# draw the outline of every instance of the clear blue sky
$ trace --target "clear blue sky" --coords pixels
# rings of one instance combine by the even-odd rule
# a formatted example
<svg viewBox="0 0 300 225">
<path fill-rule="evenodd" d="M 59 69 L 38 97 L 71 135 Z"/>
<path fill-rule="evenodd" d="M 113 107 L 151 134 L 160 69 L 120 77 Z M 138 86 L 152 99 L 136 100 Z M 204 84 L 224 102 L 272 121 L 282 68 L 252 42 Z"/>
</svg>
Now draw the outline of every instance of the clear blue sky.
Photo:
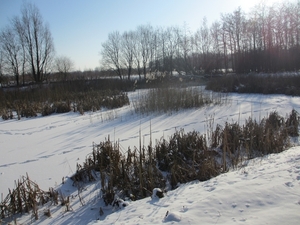
<svg viewBox="0 0 300 225">
<path fill-rule="evenodd" d="M 173 25 L 183 26 L 185 22 L 193 33 L 199 28 L 203 17 L 206 17 L 209 23 L 220 20 L 220 13 L 231 13 L 240 6 L 245 13 L 250 10 L 253 6 L 258 4 L 261 0 L 27 0 L 26 2 L 34 3 L 39 9 L 42 15 L 44 22 L 48 22 L 53 38 L 57 56 L 66 56 L 73 60 L 75 64 L 75 68 L 81 70 L 94 69 L 100 66 L 99 62 L 100 58 L 101 44 L 106 41 L 109 33 L 117 30 L 121 32 L 125 31 L 134 30 L 140 25 L 150 24 L 154 27 L 165 27 Z M 0 29 L 4 28 L 14 16 L 20 15 L 20 10 L 24 0 L 0 0 Z M 280 2 L 285 0 L 264 0 L 268 4 L 275 2 Z"/>
</svg>

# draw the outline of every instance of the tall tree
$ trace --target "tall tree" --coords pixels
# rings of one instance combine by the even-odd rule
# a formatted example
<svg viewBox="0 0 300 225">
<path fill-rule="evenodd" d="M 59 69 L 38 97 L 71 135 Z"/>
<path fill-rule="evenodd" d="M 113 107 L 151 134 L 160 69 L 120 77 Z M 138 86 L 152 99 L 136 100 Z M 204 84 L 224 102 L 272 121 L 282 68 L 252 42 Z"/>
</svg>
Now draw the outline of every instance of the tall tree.
<svg viewBox="0 0 300 225">
<path fill-rule="evenodd" d="M 172 75 L 174 68 L 174 62 L 178 45 L 178 39 L 176 33 L 176 28 L 174 27 L 169 27 L 166 29 L 161 33 L 162 37 L 163 46 L 163 50 L 164 60 L 163 58 L 165 70 L 171 74 Z"/>
<path fill-rule="evenodd" d="M 4 61 L 3 52 L 1 48 L 0 49 L 0 87 L 2 82 L 3 82 L 4 71 L 2 70 L 4 70 L 3 66 L 4 68 Z"/>
<path fill-rule="evenodd" d="M 177 65 L 177 70 L 180 71 L 185 71 L 186 74 L 192 72 L 190 56 L 191 50 L 191 44 L 190 31 L 188 28 L 187 24 L 185 23 L 182 29 L 178 28 L 176 28 L 175 32 L 176 32 L 178 43 L 177 50 L 178 48 L 177 55 L 178 60 Z"/>
<path fill-rule="evenodd" d="M 127 75 L 129 81 L 130 77 L 132 70 L 134 58 L 134 47 L 136 43 L 135 42 L 135 36 L 134 32 L 130 31 L 128 32 L 124 32 L 122 36 L 122 46 L 121 50 L 122 56 L 121 60 L 123 65 L 127 68 Z"/>
<path fill-rule="evenodd" d="M 1 31 L 0 35 L 1 51 L 3 59 L 3 68 L 8 74 L 12 74 L 16 77 L 15 78 L 16 81 L 18 87 L 19 85 L 19 77 L 21 69 L 22 62 L 21 55 L 22 48 L 18 39 L 18 37 L 14 31 L 11 27 L 6 27 L 5 29 Z"/>
<path fill-rule="evenodd" d="M 122 74 L 121 57 L 120 59 L 121 51 L 121 37 L 120 32 L 116 31 L 111 33 L 108 36 L 108 40 L 102 44 L 102 49 L 101 53 L 102 57 L 102 62 L 107 69 L 111 69 L 112 70 L 122 79 Z"/>
<path fill-rule="evenodd" d="M 211 43 L 212 49 L 211 49 L 213 56 L 213 68 L 218 70 L 222 68 L 221 55 L 222 38 L 221 27 L 220 23 L 216 22 L 214 22 L 211 26 L 210 31 L 211 39 Z M 227 67 L 224 64 L 225 68 Z"/>
<path fill-rule="evenodd" d="M 146 76 L 148 64 L 151 59 L 151 38 L 153 30 L 152 26 L 148 25 L 144 25 L 146 26 L 139 26 L 137 30 L 137 35 L 140 37 L 139 40 L 141 48 L 140 51 L 141 51 L 142 61 L 143 70 L 144 78 L 146 78 Z"/>
<path fill-rule="evenodd" d="M 204 70 L 206 73 L 210 72 L 212 68 L 211 65 L 212 63 L 209 55 L 211 48 L 211 38 L 207 24 L 207 19 L 205 18 L 203 18 L 201 27 L 198 29 L 196 34 L 197 36 L 198 44 L 198 48 L 201 55 L 201 66 Z"/>
<path fill-rule="evenodd" d="M 43 81 L 44 77 L 47 73 L 53 59 L 54 53 L 54 45 L 51 33 L 49 27 L 44 23 L 41 15 L 38 8 L 34 5 L 30 3 L 25 3 L 21 10 L 21 17 L 16 17 L 13 21 L 13 25 L 18 32 L 19 38 L 23 45 L 26 55 L 26 57 L 30 67 L 31 73 L 35 81 L 39 83 Z"/>
</svg>

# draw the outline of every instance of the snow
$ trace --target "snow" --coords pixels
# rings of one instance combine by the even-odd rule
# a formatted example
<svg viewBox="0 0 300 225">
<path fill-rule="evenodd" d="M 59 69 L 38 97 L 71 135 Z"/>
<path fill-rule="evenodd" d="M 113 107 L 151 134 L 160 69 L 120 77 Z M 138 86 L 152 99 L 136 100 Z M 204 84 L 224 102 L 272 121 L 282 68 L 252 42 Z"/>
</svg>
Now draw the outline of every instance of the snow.
<svg viewBox="0 0 300 225">
<path fill-rule="evenodd" d="M 180 224 L 299 224 L 300 216 L 299 212 L 300 206 L 300 147 L 295 147 L 284 152 L 249 161 L 247 165 L 237 170 L 231 171 L 205 182 L 196 181 L 180 185 L 176 190 L 168 192 L 164 198 L 158 199 L 154 199 L 148 198 L 131 203 L 126 207 L 106 217 L 105 220 L 94 221 L 88 224 L 101 224 L 104 222 L 107 224 L 159 224 L 177 222 Z"/>
<path fill-rule="evenodd" d="M 186 132 L 196 130 L 201 133 L 206 132 L 209 127 L 209 120 L 213 117 L 213 125 L 236 121 L 242 123 L 251 116 L 259 120 L 275 110 L 284 117 L 294 109 L 300 112 L 300 97 L 294 97 L 281 95 L 229 94 L 222 97 L 226 99 L 226 104 L 212 105 L 197 109 L 185 110 L 174 113 L 161 114 L 139 115 L 135 113 L 133 103 L 139 96 L 144 94 L 146 90 L 139 90 L 128 94 L 132 104 L 119 109 L 85 113 L 85 116 L 73 112 L 29 119 L 0 121 L 0 144 L 1 148 L 0 167 L 0 193 L 4 198 L 8 193 L 8 188 L 13 189 L 15 180 L 28 173 L 30 179 L 36 182 L 42 190 L 46 190 L 50 187 L 60 188 L 65 196 L 71 196 L 71 212 L 65 212 L 63 207 L 50 207 L 52 216 L 48 219 L 41 210 L 39 221 L 32 220 L 31 214 L 16 217 L 17 222 L 23 224 L 165 224 L 299 224 L 300 218 L 300 147 L 293 147 L 285 152 L 249 161 L 239 169 L 231 171 L 205 182 L 194 181 L 187 184 L 182 184 L 175 190 L 166 192 L 164 198 L 147 198 L 137 201 L 126 201 L 118 207 L 101 206 L 99 199 L 101 195 L 100 184 L 96 182 L 84 187 L 81 195 L 84 205 L 80 203 L 77 190 L 68 178 L 66 183 L 62 185 L 62 179 L 70 177 L 76 170 L 76 163 L 82 163 L 87 155 L 92 151 L 93 143 L 98 143 L 108 138 L 113 141 L 119 141 L 121 148 L 125 154 L 129 146 L 132 148 L 139 145 L 139 135 L 140 129 L 143 136 L 142 140 L 145 145 L 149 144 L 151 136 L 153 143 L 163 137 L 167 138 L 177 130 L 183 128 Z M 100 205 L 103 210 L 103 216 L 99 215 Z"/>
</svg>

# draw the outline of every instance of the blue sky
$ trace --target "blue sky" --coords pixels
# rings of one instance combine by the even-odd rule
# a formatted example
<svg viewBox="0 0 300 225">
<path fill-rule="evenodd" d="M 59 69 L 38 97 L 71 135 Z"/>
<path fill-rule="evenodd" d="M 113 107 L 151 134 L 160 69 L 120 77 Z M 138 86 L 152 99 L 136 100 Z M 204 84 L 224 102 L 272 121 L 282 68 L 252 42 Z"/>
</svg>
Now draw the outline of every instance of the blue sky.
<svg viewBox="0 0 300 225">
<path fill-rule="evenodd" d="M 44 22 L 48 23 L 52 34 L 57 55 L 62 55 L 70 58 L 74 61 L 76 69 L 83 70 L 94 69 L 99 66 L 101 43 L 107 40 L 108 34 L 116 30 L 122 32 L 136 29 L 138 25 L 150 24 L 154 27 L 165 27 L 173 25 L 182 26 L 186 23 L 191 32 L 194 32 L 200 27 L 203 17 L 206 17 L 209 23 L 220 20 L 220 13 L 231 13 L 240 6 L 245 13 L 250 10 L 253 6 L 258 4 L 261 0 L 30 0 L 25 1 L 34 3 L 39 9 L 43 17 Z M 0 0 L 0 29 L 4 28 L 14 16 L 20 15 L 20 10 L 24 0 Z M 285 0 L 265 0 L 268 5 L 274 2 L 279 2 Z"/>
</svg>

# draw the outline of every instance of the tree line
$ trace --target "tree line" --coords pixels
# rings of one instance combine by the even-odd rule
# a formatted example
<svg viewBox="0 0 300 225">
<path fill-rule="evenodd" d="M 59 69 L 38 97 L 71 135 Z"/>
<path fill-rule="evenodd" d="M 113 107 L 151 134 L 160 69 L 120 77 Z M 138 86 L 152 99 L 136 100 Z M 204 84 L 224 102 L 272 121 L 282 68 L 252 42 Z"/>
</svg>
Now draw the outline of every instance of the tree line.
<svg viewBox="0 0 300 225">
<path fill-rule="evenodd" d="M 238 73 L 262 72 L 294 71 L 300 69 L 300 1 L 295 2 L 285 2 L 268 6 L 263 3 L 258 4 L 247 15 L 240 7 L 231 13 L 221 14 L 221 18 L 208 26 L 207 19 L 203 19 L 201 25 L 197 31 L 191 32 L 186 23 L 182 26 L 154 27 L 150 24 L 138 26 L 135 30 L 126 31 L 122 33 L 115 31 L 108 34 L 107 40 L 102 43 L 101 54 L 102 69 L 107 72 L 112 71 L 122 79 L 129 78 L 133 73 L 138 74 L 140 78 L 145 77 L 147 73 L 160 72 L 166 75 L 174 72 L 190 74 L 208 74 L 216 72 L 227 72 L 232 71 Z M 54 42 L 48 25 L 44 22 L 41 14 L 36 6 L 30 3 L 24 3 L 20 15 L 11 19 L 7 27 L 0 31 L 0 81 L 3 74 L 14 75 L 18 86 L 20 82 L 25 83 L 25 76 L 31 75 L 32 80 L 38 83 L 43 82 L 51 72 L 57 71 L 62 80 L 67 80 L 67 74 L 72 70 L 74 65 L 71 59 L 65 56 L 55 57 Z"/>
<path fill-rule="evenodd" d="M 175 26 L 167 27 L 159 27 L 155 28 L 149 24 L 138 26 L 134 31 L 126 31 L 122 33 L 115 31 L 109 34 L 107 40 L 102 44 L 101 55 L 104 68 L 114 71 L 121 79 L 125 77 L 129 78 L 132 73 L 133 69 L 141 76 L 145 76 L 149 72 L 160 71 L 171 75 L 174 70 L 180 73 L 196 74 L 217 72 L 224 71 L 232 71 L 238 73 L 292 71 L 300 69 L 300 1 L 296 2 L 285 2 L 271 6 L 267 6 L 263 3 L 258 4 L 247 15 L 241 8 L 235 9 L 232 13 L 222 14 L 220 20 L 216 21 L 209 26 L 206 19 L 204 18 L 200 27 L 195 33 L 191 32 L 186 24 L 182 27 Z"/>
</svg>

